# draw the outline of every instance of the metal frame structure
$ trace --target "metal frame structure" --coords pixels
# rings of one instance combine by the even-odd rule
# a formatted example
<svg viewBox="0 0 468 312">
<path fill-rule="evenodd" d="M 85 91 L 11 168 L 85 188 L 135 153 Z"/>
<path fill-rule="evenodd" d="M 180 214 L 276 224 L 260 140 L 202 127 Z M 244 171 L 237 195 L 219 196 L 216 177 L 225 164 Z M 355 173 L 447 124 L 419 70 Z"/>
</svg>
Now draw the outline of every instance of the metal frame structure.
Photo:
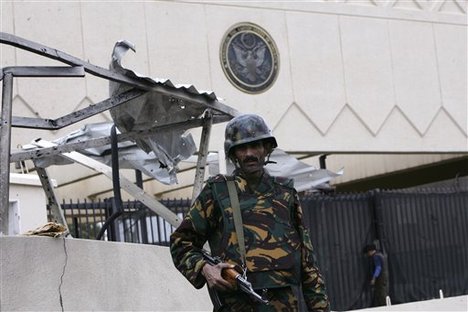
<svg viewBox="0 0 468 312">
<path fill-rule="evenodd" d="M 202 127 L 202 131 L 194 184 L 193 199 L 202 188 L 210 133 L 212 124 L 227 121 L 239 113 L 234 109 L 228 106 L 217 99 L 202 93 L 196 93 L 162 84 L 152 84 L 145 80 L 137 77 L 131 77 L 95 65 L 55 49 L 6 33 L 0 33 L 0 44 L 4 44 L 19 48 L 66 64 L 69 66 L 16 66 L 0 68 L 0 80 L 2 80 L 2 105 L 0 131 L 0 235 L 8 235 L 9 183 L 10 163 L 25 160 L 35 160 L 42 157 L 60 155 L 102 173 L 111 179 L 111 168 L 81 154 L 77 150 L 105 145 L 110 143 L 110 136 L 72 143 L 57 145 L 44 141 L 36 141 L 38 148 L 31 150 L 11 153 L 11 132 L 13 127 L 41 130 L 57 130 L 88 118 L 139 97 L 149 92 L 155 92 L 167 96 L 176 103 L 182 102 L 186 105 L 197 105 L 202 113 L 199 118 L 192 119 L 182 122 L 171 122 L 155 126 L 149 129 L 119 134 L 117 138 L 119 142 L 131 140 L 135 135 L 142 137 L 153 134 L 158 131 L 169 128 L 173 129 Z M 47 119 L 12 116 L 13 94 L 13 82 L 16 77 L 85 77 L 86 73 L 105 79 L 127 84 L 134 88 L 121 94 L 111 97 L 93 105 L 55 119 Z M 147 206 L 176 227 L 181 220 L 164 206 L 137 186 L 120 175 L 122 187 L 139 200 L 143 200 Z M 39 169 L 38 174 L 47 196 L 48 203 L 53 209 L 55 216 L 58 220 L 63 220 L 63 215 L 53 192 L 46 169 Z"/>
</svg>

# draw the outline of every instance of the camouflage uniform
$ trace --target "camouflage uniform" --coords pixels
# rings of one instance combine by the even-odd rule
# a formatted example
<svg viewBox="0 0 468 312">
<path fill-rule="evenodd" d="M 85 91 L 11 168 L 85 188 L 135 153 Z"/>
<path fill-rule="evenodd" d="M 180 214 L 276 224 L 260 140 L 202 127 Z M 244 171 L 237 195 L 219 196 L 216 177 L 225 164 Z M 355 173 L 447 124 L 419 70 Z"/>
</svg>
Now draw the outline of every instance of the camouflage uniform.
<svg viewBox="0 0 468 312">
<path fill-rule="evenodd" d="M 316 266 L 311 242 L 307 232 L 302 223 L 302 212 L 296 191 L 292 185 L 292 180 L 270 176 L 265 172 L 256 190 L 251 190 L 240 173 L 236 171 L 233 177 L 218 176 L 210 178 L 181 224 L 171 237 L 171 252 L 175 266 L 196 288 L 202 288 L 206 281 L 200 271 L 205 263 L 200 250 L 208 240 L 213 255 L 220 257 L 226 262 L 241 266 L 241 260 L 232 215 L 232 210 L 226 184 L 226 178 L 234 178 L 238 193 L 244 228 L 246 255 L 247 278 L 260 295 L 263 289 L 268 289 L 266 297 L 271 301 L 269 305 L 254 305 L 247 296 L 240 291 L 218 292 L 228 311 L 298 311 L 298 288 L 300 284 L 306 305 L 310 311 L 329 311 L 329 304 L 322 277 Z"/>
</svg>

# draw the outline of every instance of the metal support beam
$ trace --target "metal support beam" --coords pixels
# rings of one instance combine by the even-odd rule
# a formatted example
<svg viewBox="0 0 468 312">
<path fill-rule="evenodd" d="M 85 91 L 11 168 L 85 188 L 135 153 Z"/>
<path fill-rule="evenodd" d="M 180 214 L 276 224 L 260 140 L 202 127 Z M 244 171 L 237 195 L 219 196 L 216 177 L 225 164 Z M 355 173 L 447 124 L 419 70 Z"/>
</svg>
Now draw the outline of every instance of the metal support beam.
<svg viewBox="0 0 468 312">
<path fill-rule="evenodd" d="M 8 72 L 13 74 L 14 77 L 77 77 L 84 77 L 85 75 L 84 67 L 82 66 L 45 66 L 16 66 L 14 67 L 6 67 L 2 69 L 4 73 Z"/>
<path fill-rule="evenodd" d="M 51 214 L 54 220 L 55 221 L 61 224 L 68 229 L 68 226 L 62 210 L 60 205 L 57 200 L 51 181 L 45 168 L 35 167 L 36 170 L 47 198 L 47 204 L 50 208 Z"/>
<path fill-rule="evenodd" d="M 37 129 L 48 130 L 57 130 L 75 123 L 122 104 L 139 97 L 147 92 L 135 89 L 133 89 L 117 95 L 93 105 L 63 116 L 54 120 L 50 119 L 46 119 L 25 117 L 20 117 L 12 116 L 12 127 Z"/>
<path fill-rule="evenodd" d="M 9 212 L 9 189 L 10 167 L 11 133 L 12 103 L 13 75 L 10 73 L 4 73 L 2 87 L 2 109 L 1 114 L 0 137 L 0 235 L 8 235 L 9 220 L 8 216 Z"/>
<path fill-rule="evenodd" d="M 326 159 L 328 155 L 329 154 L 324 154 L 320 156 L 319 159 L 320 169 L 326 169 Z"/>
<path fill-rule="evenodd" d="M 176 228 L 180 224 L 181 220 L 178 216 L 163 205 L 150 195 L 119 173 L 121 188 L 137 199 Z M 112 168 L 98 161 L 77 152 L 68 152 L 61 155 L 66 158 L 105 175 L 109 179 L 113 180 L 112 172 Z M 56 144 L 43 140 L 40 140 L 34 143 L 41 147 L 52 147 Z"/>
<path fill-rule="evenodd" d="M 211 99 L 201 94 L 190 94 L 182 89 L 172 88 L 143 79 L 126 75 L 100 67 L 58 50 L 6 33 L 0 31 L 0 44 L 5 44 L 20 48 L 39 55 L 53 59 L 72 66 L 82 66 L 86 72 L 98 77 L 119 82 L 126 83 L 139 89 L 156 92 L 163 95 L 176 98 L 189 103 L 194 103 L 233 117 L 239 113 L 236 110 L 215 99 Z"/>
<path fill-rule="evenodd" d="M 193 190 L 192 197 L 192 204 L 198 195 L 201 191 L 204 183 L 205 170 L 207 161 L 209 142 L 211 132 L 212 124 L 212 116 L 211 111 L 207 110 L 204 115 L 203 124 L 198 157 L 195 177 Z"/>
<path fill-rule="evenodd" d="M 212 93 L 199 93 L 196 89 L 173 85 L 171 82 L 161 82 L 135 75 L 129 75 L 99 67 L 58 50 L 9 34 L 0 32 L 0 44 L 7 44 L 63 63 L 71 67 L 30 67 L 24 66 L 0 68 L 0 78 L 3 82 L 2 113 L 0 139 L 0 233 L 8 233 L 9 183 L 9 168 L 11 161 L 34 159 L 59 154 L 67 151 L 63 156 L 102 173 L 112 179 L 110 168 L 81 154 L 71 150 L 88 147 L 97 146 L 108 142 L 108 138 L 100 138 L 89 142 L 80 142 L 59 146 L 52 144 L 36 144 L 41 148 L 17 154 L 11 155 L 11 127 L 56 130 L 87 118 L 138 97 L 149 91 L 161 95 L 169 97 L 170 102 L 174 101 L 190 105 L 200 105 L 205 112 L 205 117 L 164 124 L 151 129 L 118 135 L 121 140 L 133 140 L 143 133 L 150 133 L 166 127 L 186 129 L 203 125 L 203 129 L 194 192 L 194 196 L 198 194 L 203 186 L 209 139 L 212 123 L 226 122 L 238 114 L 238 111 L 226 105 Z M 92 106 L 55 119 L 49 119 L 18 117 L 12 117 L 12 97 L 13 77 L 82 77 L 86 72 L 98 77 L 126 84 L 135 88 Z M 121 176 L 122 186 L 126 191 L 142 202 L 174 226 L 180 224 L 180 219 L 157 201 L 132 183 Z M 195 116 L 200 116 L 199 110 Z"/>
<path fill-rule="evenodd" d="M 56 146 L 45 148 L 40 148 L 11 152 L 10 161 L 12 163 L 20 161 L 31 160 L 58 155 L 64 152 L 68 152 L 98 147 L 110 144 L 110 136 L 104 136 L 104 137 L 89 139 L 83 141 L 61 144 Z M 199 127 L 203 125 L 203 119 L 195 119 L 177 123 L 158 125 L 146 130 L 141 130 L 123 133 L 117 135 L 118 142 L 121 142 L 133 140 L 134 137 L 143 138 L 154 135 L 158 131 L 169 128 L 174 130 Z M 228 121 L 222 116 L 212 116 L 213 122 L 219 123 L 217 122 Z"/>
</svg>

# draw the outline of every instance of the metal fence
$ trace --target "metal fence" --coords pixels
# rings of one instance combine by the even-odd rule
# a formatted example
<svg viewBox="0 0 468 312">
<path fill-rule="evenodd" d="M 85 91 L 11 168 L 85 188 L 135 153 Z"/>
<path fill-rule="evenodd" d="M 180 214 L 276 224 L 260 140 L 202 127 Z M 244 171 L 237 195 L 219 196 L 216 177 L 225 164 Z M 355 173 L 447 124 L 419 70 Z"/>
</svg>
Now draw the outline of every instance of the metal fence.
<svg viewBox="0 0 468 312">
<path fill-rule="evenodd" d="M 320 270 L 324 276 L 333 310 L 350 310 L 369 306 L 371 301 L 367 278 L 367 273 L 369 265 L 366 258 L 362 255 L 361 251 L 366 242 L 371 242 L 376 237 L 373 219 L 373 198 L 372 193 L 360 193 L 357 194 L 314 195 L 302 198 L 302 205 L 304 216 L 304 223 L 308 226 Z"/>
<path fill-rule="evenodd" d="M 391 283 L 391 292 L 395 302 L 405 302 L 438 297 L 440 289 L 447 296 L 468 294 L 468 192 L 444 191 L 430 190 L 422 193 L 388 192 L 377 194 L 376 206 L 377 215 L 380 222 L 381 239 L 388 255 Z"/>
<path fill-rule="evenodd" d="M 325 277 L 333 310 L 349 310 L 367 307 L 371 304 L 371 290 L 368 284 L 370 262 L 362 253 L 362 249 L 367 243 L 374 242 L 383 250 L 386 260 L 389 279 L 389 294 L 393 304 L 438 298 L 441 292 L 447 297 L 468 294 L 468 201 L 468 191 L 435 189 L 409 192 L 399 191 L 382 191 L 376 190 L 359 194 L 344 194 L 309 196 L 302 199 L 305 221 L 311 232 L 311 236 L 316 252 L 319 266 Z"/>
<path fill-rule="evenodd" d="M 304 222 L 310 230 L 318 264 L 325 278 L 333 310 L 349 310 L 369 307 L 371 289 L 368 284 L 370 262 L 362 253 L 363 246 L 374 241 L 383 251 L 388 263 L 389 287 L 392 303 L 399 303 L 430 299 L 438 297 L 441 290 L 447 297 L 468 294 L 468 206 L 468 191 L 439 189 L 408 192 L 398 191 L 382 191 L 376 190 L 364 193 L 354 194 L 309 195 L 301 198 L 304 215 Z M 123 206 L 124 211 L 109 228 L 103 238 L 109 240 L 162 245 L 167 246 L 173 227 L 138 202 L 126 202 Z M 68 203 L 61 204 L 73 237 L 95 239 L 107 218 L 113 214 L 112 199 L 98 202 Z M 181 217 L 188 211 L 190 199 L 161 201 L 163 204 Z"/>
<path fill-rule="evenodd" d="M 169 246 L 170 235 L 174 229 L 169 223 L 149 209 L 140 202 L 136 201 L 127 201 L 122 203 L 123 213 L 110 224 L 102 237 L 105 240 L 135 243 L 153 244 L 165 246 Z M 76 238 L 93 239 L 97 239 L 106 221 L 115 213 L 116 213 L 113 198 L 94 202 L 62 202 L 62 208 L 72 236 Z M 175 199 L 171 200 L 164 200 L 160 202 L 182 218 L 188 210 L 190 203 L 190 199 Z"/>
</svg>

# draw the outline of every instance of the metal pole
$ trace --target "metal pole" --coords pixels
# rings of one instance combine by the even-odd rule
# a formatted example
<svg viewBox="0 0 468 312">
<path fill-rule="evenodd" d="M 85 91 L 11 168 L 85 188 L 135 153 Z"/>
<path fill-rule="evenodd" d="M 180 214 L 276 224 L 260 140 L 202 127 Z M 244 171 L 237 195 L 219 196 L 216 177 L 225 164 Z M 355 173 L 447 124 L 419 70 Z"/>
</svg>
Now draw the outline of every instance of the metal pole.
<svg viewBox="0 0 468 312">
<path fill-rule="evenodd" d="M 36 171 L 38 175 L 44 191 L 47 198 L 47 204 L 50 208 L 51 214 L 55 222 L 57 222 L 61 224 L 69 230 L 67 222 L 62 209 L 56 197 L 51 180 L 48 174 L 46 169 L 41 167 L 35 166 Z"/>
<path fill-rule="evenodd" d="M 227 174 L 227 164 L 226 157 L 224 149 L 222 149 L 218 151 L 218 159 L 219 173 L 225 175 Z"/>
<path fill-rule="evenodd" d="M 141 228 L 141 238 L 143 239 L 140 241 L 144 244 L 148 244 L 148 236 L 147 221 L 148 215 L 146 212 L 146 207 L 142 207 L 145 211 L 145 213 L 141 215 L 139 219 Z M 139 170 L 135 170 L 135 183 L 139 188 L 144 189 L 142 172 Z"/>
<path fill-rule="evenodd" d="M 10 166 L 11 138 L 12 101 L 13 77 L 12 73 L 4 73 L 2 89 L 2 106 L 0 132 L 0 235 L 8 235 L 9 231 L 9 217 L 8 219 L 9 211 L 9 188 Z"/>
<path fill-rule="evenodd" d="M 320 169 L 326 169 L 326 162 L 327 154 L 323 154 L 325 155 L 321 155 L 319 158 Z"/>
<path fill-rule="evenodd" d="M 212 125 L 212 116 L 211 112 L 207 110 L 205 113 L 201 137 L 198 157 L 196 171 L 192 196 L 192 204 L 200 192 L 203 186 L 205 173 L 205 169 L 207 161 L 209 141 Z"/>
</svg>

